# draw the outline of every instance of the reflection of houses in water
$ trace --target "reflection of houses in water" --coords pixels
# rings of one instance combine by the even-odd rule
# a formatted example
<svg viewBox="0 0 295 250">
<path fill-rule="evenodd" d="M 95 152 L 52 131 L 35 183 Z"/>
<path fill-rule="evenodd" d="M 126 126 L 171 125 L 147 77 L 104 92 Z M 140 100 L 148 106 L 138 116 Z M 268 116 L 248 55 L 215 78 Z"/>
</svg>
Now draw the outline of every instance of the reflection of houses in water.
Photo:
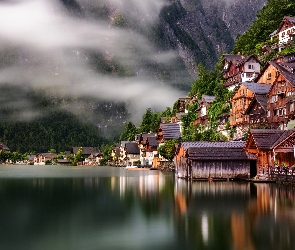
<svg viewBox="0 0 295 250">
<path fill-rule="evenodd" d="M 145 195 L 153 193 L 157 193 L 162 189 L 164 188 L 166 183 L 165 182 L 163 177 L 162 179 L 162 175 L 161 173 L 151 172 L 153 171 L 149 172 L 153 174 L 136 175 L 132 175 L 117 177 L 112 177 L 111 180 L 111 188 L 115 193 L 119 188 L 120 196 L 123 197 L 126 195 L 126 192 L 131 192 L 139 194 L 140 197 L 144 197 Z M 137 173 L 141 170 L 139 170 L 135 172 Z M 129 174 L 132 171 L 128 171 Z M 148 171 L 144 171 L 145 174 Z"/>
<path fill-rule="evenodd" d="M 295 198 L 295 189 L 288 187 L 264 184 L 254 184 L 239 182 L 189 182 L 177 178 L 175 186 L 175 212 L 177 227 L 182 233 L 179 237 L 184 237 L 194 244 L 193 248 L 211 247 L 215 249 L 242 249 L 295 249 L 295 218 L 294 214 Z M 219 243 L 215 239 L 221 239 Z M 294 222 L 290 224 L 290 220 Z"/>
</svg>

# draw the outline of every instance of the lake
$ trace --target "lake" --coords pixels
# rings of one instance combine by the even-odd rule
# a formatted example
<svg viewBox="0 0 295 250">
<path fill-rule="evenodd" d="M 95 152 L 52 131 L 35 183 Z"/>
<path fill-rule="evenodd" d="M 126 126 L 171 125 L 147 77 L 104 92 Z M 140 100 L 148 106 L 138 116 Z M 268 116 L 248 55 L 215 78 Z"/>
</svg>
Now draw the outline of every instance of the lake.
<svg viewBox="0 0 295 250">
<path fill-rule="evenodd" d="M 290 186 L 281 186 L 274 184 L 257 184 L 245 182 L 192 182 L 175 178 L 173 173 L 139 170 L 135 171 L 112 167 L 60 166 L 12 166 L 0 165 L 0 249 L 9 250 L 41 250 L 77 249 L 81 250 L 100 249 L 170 249 L 235 249 L 240 250 L 253 249 L 295 249 L 295 189 Z"/>
</svg>

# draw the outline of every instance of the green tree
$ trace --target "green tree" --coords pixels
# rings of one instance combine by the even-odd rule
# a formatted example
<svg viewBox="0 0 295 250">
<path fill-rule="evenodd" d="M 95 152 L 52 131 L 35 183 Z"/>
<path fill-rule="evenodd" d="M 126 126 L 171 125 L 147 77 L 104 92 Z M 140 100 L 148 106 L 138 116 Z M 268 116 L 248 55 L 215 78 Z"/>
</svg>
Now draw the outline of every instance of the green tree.
<svg viewBox="0 0 295 250">
<path fill-rule="evenodd" d="M 173 139 L 171 140 L 166 140 L 164 144 L 161 146 L 160 146 L 158 150 L 159 154 L 169 161 L 172 161 L 174 157 L 175 151 L 175 145 L 177 142 L 177 140 Z"/>
<path fill-rule="evenodd" d="M 125 123 L 125 126 L 120 136 L 119 140 L 122 141 L 133 141 L 135 136 L 138 132 L 137 128 L 136 127 L 131 121 Z"/>
<path fill-rule="evenodd" d="M 139 132 L 142 133 L 156 132 L 158 129 L 160 122 L 161 115 L 160 113 L 156 113 L 152 112 L 151 108 L 148 108 L 142 118 L 142 121 L 139 128 Z"/>
</svg>

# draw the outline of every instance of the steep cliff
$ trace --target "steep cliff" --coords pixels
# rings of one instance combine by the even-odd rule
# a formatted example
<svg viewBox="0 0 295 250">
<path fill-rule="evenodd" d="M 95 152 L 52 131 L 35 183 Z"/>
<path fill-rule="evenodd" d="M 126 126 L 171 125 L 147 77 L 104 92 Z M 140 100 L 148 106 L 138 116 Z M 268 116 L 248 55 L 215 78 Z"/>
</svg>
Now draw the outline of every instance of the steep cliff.
<svg viewBox="0 0 295 250">
<path fill-rule="evenodd" d="M 233 48 L 235 39 L 238 34 L 244 33 L 252 22 L 256 19 L 256 15 L 267 2 L 267 0 L 182 0 L 174 1 L 168 6 L 164 7 L 160 15 L 162 22 L 164 40 L 172 47 L 178 50 L 180 56 L 185 63 L 186 67 L 192 75 L 196 76 L 196 65 L 201 62 L 209 68 L 212 68 L 222 53 L 229 53 Z"/>
</svg>

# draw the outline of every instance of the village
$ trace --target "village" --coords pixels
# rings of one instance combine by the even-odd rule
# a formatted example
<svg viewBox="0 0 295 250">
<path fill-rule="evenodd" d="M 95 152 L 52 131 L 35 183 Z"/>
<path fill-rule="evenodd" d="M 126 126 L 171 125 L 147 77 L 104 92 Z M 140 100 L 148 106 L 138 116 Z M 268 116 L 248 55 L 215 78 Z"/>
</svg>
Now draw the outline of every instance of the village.
<svg viewBox="0 0 295 250">
<path fill-rule="evenodd" d="M 208 112 L 209 107 L 215 101 L 216 96 L 203 95 L 200 100 L 196 96 L 179 98 L 177 102 L 177 113 L 168 120 L 163 117 L 156 133 L 138 133 L 132 141 L 122 141 L 116 144 L 112 149 L 111 155 L 105 165 L 133 168 L 145 168 L 174 170 L 178 178 L 205 179 L 221 179 L 240 178 L 269 179 L 272 173 L 281 169 L 290 170 L 293 176 L 293 166 L 295 162 L 295 109 L 294 105 L 295 99 L 295 54 L 291 53 L 267 62 L 263 67 L 258 58 L 253 55 L 246 56 L 239 54 L 224 54 L 222 60 L 223 69 L 222 74 L 225 80 L 224 86 L 232 93 L 228 101 L 229 111 L 219 116 L 217 130 L 228 140 L 216 142 L 204 141 L 181 142 L 182 132 L 182 124 L 181 117 L 188 112 L 187 107 L 193 103 L 197 102 L 197 118 L 193 124 L 208 126 L 210 119 Z M 70 164 L 69 155 L 77 159 L 76 164 L 96 166 L 100 165 L 103 154 L 92 147 L 74 147 L 58 158 L 56 153 L 43 153 L 36 155 L 28 155 L 28 159 L 22 163 L 38 165 L 51 164 L 55 158 L 57 164 Z M 270 35 L 273 46 L 263 46 L 264 53 L 274 50 L 280 51 L 292 44 L 295 33 L 295 18 L 286 16 L 282 20 L 277 30 Z M 173 139 L 179 141 L 175 146 L 175 154 L 172 162 L 160 155 L 158 149 L 166 142 Z M 0 142 L 0 151 L 9 151 L 8 147 Z"/>
<path fill-rule="evenodd" d="M 180 178 L 203 179 L 253 178 L 262 180 L 269 180 L 271 175 L 283 170 L 285 174 L 293 175 L 293 166 L 295 162 L 295 120 L 294 116 L 295 88 L 295 54 L 291 53 L 267 62 L 263 68 L 259 60 L 254 55 L 244 56 L 240 54 L 232 55 L 223 55 L 223 69 L 222 73 L 225 80 L 225 87 L 232 92 L 229 102 L 230 111 L 219 116 L 217 130 L 222 133 L 226 138 L 230 138 L 227 123 L 235 130 L 231 140 L 222 142 L 197 141 L 193 142 L 181 142 L 175 145 L 175 155 L 173 161 L 176 174 Z M 167 162 L 156 150 L 168 140 L 181 138 L 182 134 L 181 116 L 188 112 L 187 106 L 193 102 L 198 102 L 196 125 L 209 125 L 208 109 L 217 97 L 204 95 L 198 100 L 195 96 L 191 97 L 179 98 L 177 103 L 178 113 L 168 121 L 162 120 L 157 133 L 138 134 L 133 142 L 122 142 L 116 145 L 112 155 L 118 164 L 128 165 L 149 166 L 156 168 L 163 167 Z M 265 46 L 261 47 L 266 54 L 273 50 L 280 51 L 292 44 L 295 33 L 295 18 L 286 16 L 282 20 L 280 25 L 276 31 L 269 35 L 273 43 L 271 47 Z"/>
</svg>

